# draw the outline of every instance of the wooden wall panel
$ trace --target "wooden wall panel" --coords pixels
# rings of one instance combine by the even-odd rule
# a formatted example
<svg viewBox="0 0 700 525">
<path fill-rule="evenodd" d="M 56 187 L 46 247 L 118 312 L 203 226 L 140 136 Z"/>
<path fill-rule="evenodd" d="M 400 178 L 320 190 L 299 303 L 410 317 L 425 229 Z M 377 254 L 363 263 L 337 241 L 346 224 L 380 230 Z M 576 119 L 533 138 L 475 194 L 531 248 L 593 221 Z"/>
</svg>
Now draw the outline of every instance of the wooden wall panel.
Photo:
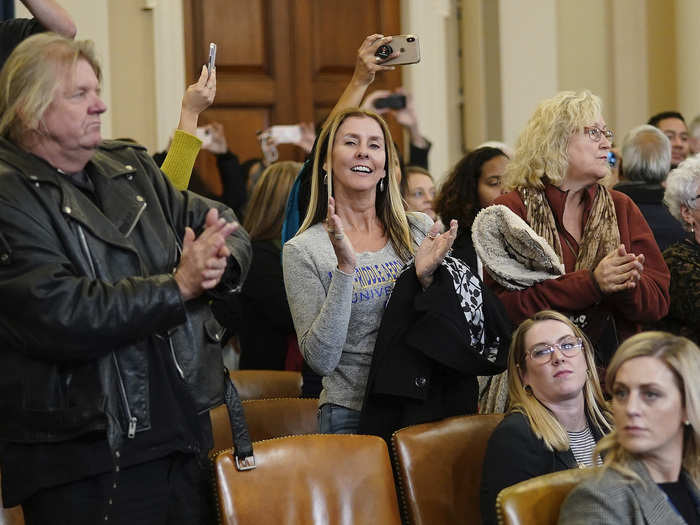
<svg viewBox="0 0 700 525">
<path fill-rule="evenodd" d="M 355 65 L 356 57 L 356 51 L 364 37 L 370 34 L 381 32 L 380 2 L 376 0 L 361 0 L 353 2 L 348 2 L 340 0 L 313 0 L 311 10 L 311 18 L 312 26 L 318 29 L 312 33 L 313 74 L 314 78 L 321 73 L 335 73 L 339 72 L 351 75 Z"/>
<path fill-rule="evenodd" d="M 208 42 L 217 42 L 217 68 L 228 69 L 262 71 L 268 64 L 268 52 L 265 39 L 266 33 L 263 29 L 267 26 L 266 15 L 266 2 L 262 0 L 194 0 L 191 4 L 191 21 L 189 25 L 194 41 L 200 43 L 192 50 L 196 63 L 205 63 L 208 57 Z"/>
</svg>

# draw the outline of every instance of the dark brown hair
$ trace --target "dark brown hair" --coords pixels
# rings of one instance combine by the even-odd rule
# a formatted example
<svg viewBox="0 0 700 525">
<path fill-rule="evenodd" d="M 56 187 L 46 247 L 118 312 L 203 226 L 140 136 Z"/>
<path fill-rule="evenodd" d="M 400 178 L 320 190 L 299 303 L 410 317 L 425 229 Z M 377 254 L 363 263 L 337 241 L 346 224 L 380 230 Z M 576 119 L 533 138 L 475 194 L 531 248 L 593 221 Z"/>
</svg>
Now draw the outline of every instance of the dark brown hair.
<svg viewBox="0 0 700 525">
<path fill-rule="evenodd" d="M 460 160 L 452 170 L 443 184 L 434 202 L 433 208 L 445 224 L 454 219 L 458 220 L 460 230 L 469 231 L 476 216 L 481 208 L 477 193 L 478 184 L 483 165 L 490 160 L 499 156 L 507 157 L 500 149 L 489 147 L 483 147 L 472 151 Z"/>
</svg>

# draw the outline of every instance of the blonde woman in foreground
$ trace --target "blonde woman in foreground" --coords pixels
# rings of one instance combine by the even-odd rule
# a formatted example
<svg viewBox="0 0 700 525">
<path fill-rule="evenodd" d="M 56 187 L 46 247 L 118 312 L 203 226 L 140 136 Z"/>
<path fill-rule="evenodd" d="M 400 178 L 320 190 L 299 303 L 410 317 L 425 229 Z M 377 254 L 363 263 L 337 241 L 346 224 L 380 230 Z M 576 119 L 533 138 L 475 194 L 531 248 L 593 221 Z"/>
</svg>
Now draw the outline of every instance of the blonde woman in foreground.
<svg viewBox="0 0 700 525">
<path fill-rule="evenodd" d="M 645 332 L 628 339 L 616 352 L 607 371 L 606 383 L 612 395 L 612 406 L 616 430 L 601 441 L 598 449 L 605 458 L 604 473 L 580 484 L 569 496 L 561 509 L 559 524 L 617 524 L 678 525 L 700 523 L 700 491 L 697 484 L 700 479 L 700 436 L 698 432 L 700 425 L 700 348 L 689 340 L 663 332 Z"/>
</svg>

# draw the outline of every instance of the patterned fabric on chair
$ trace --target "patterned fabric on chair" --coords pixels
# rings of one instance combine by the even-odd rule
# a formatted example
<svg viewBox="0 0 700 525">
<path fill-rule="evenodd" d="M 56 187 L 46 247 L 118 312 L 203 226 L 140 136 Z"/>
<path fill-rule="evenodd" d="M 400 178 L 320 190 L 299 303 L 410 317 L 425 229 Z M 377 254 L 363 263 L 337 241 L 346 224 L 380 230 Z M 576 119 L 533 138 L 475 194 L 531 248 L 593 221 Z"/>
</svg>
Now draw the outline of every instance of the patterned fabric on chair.
<svg viewBox="0 0 700 525">
<path fill-rule="evenodd" d="M 411 426 L 395 432 L 392 437 L 392 449 L 401 497 L 401 505 L 405 522 L 418 525 L 447 524 L 481 524 L 480 505 L 480 485 L 483 459 L 489 437 L 502 418 L 502 414 L 490 415 L 476 415 L 452 417 L 441 421 Z"/>
<path fill-rule="evenodd" d="M 560 507 L 571 490 L 580 482 L 599 471 L 601 468 L 585 468 L 565 470 L 533 478 L 503 489 L 499 494 L 496 501 L 496 510 L 499 524 L 508 525 L 556 525 L 558 520 Z"/>
<path fill-rule="evenodd" d="M 214 460 L 220 523 L 225 524 L 248 525 L 361 525 L 368 524 L 397 525 L 401 523 L 387 447 L 383 439 L 373 436 L 347 435 L 323 435 L 316 434 L 272 439 L 255 443 L 256 469 L 238 472 L 230 450 L 220 452 Z"/>
</svg>

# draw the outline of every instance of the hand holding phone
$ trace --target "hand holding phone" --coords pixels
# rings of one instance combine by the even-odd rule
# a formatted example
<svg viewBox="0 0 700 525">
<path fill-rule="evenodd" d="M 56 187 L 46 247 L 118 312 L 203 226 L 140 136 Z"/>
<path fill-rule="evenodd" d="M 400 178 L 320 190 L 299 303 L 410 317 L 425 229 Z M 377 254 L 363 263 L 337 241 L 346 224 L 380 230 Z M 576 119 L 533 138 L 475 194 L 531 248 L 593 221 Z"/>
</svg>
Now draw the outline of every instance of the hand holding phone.
<svg viewBox="0 0 700 525">
<path fill-rule="evenodd" d="M 302 136 L 302 131 L 300 125 L 276 125 L 271 127 L 267 130 L 270 136 L 274 141 L 277 144 L 289 143 L 294 144 L 301 142 Z"/>
<path fill-rule="evenodd" d="M 212 142 L 212 137 L 210 128 L 205 126 L 206 127 L 197 127 L 195 131 L 195 136 L 202 141 L 201 147 L 204 149 L 208 149 Z"/>
<path fill-rule="evenodd" d="M 400 110 L 406 108 L 406 96 L 402 94 L 395 93 L 389 95 L 385 97 L 378 98 L 373 101 L 374 108 L 379 109 L 383 109 Z"/>
</svg>

